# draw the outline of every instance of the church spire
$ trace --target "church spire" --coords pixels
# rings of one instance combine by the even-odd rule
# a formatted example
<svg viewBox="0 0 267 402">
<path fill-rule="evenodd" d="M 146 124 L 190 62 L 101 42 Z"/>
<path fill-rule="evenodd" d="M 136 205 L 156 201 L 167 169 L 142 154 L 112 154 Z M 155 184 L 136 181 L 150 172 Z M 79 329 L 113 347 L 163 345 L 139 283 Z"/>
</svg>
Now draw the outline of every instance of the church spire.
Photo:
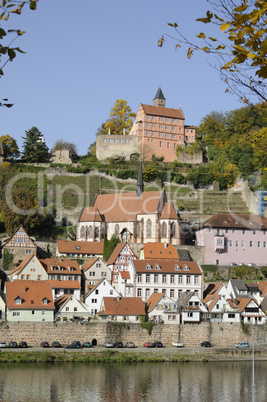
<svg viewBox="0 0 267 402">
<path fill-rule="evenodd" d="M 139 168 L 137 183 L 136 192 L 137 197 L 140 197 L 142 194 L 144 190 L 143 178 L 142 173 L 142 164 L 140 161 Z"/>
</svg>

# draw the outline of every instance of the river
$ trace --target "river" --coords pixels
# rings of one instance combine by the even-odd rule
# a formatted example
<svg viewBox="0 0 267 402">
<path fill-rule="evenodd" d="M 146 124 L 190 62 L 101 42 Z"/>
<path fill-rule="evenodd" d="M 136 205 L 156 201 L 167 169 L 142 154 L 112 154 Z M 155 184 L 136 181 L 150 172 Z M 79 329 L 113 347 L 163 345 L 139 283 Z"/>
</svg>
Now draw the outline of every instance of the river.
<svg viewBox="0 0 267 402">
<path fill-rule="evenodd" d="M 93 402 L 112 401 L 125 401 L 129 402 L 150 401 L 155 402 L 159 401 L 170 402 L 174 401 L 187 402 L 193 401 L 218 402 L 252 402 L 252 362 L 240 362 L 177 363 L 141 363 L 129 365 L 125 364 L 88 364 L 80 363 L 51 365 L 25 364 L 1 364 L 0 401 L 9 402 L 62 401 L 66 402 L 87 401 Z M 255 368 L 256 402 L 267 402 L 267 385 L 266 381 L 267 361 L 256 361 Z"/>
</svg>

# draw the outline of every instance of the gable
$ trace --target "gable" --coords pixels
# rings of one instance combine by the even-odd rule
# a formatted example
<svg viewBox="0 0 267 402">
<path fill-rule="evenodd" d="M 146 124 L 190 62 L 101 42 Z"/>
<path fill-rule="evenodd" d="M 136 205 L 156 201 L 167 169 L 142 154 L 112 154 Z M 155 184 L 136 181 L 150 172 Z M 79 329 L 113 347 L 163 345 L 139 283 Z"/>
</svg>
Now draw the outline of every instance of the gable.
<svg viewBox="0 0 267 402">
<path fill-rule="evenodd" d="M 26 232 L 22 226 L 20 226 L 7 241 L 4 245 L 4 247 L 24 247 L 37 248 L 37 246 L 34 242 Z"/>
</svg>

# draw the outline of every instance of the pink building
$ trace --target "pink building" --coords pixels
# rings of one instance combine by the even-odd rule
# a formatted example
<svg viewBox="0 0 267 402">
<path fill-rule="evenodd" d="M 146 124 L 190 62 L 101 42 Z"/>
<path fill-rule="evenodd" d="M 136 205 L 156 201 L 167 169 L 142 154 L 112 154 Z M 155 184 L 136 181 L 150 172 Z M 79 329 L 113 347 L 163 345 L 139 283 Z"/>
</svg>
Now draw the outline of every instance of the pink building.
<svg viewBox="0 0 267 402">
<path fill-rule="evenodd" d="M 241 264 L 262 266 L 267 264 L 267 218 L 258 215 L 232 214 L 229 213 L 225 214 L 217 214 L 213 216 L 204 223 L 202 228 L 196 232 L 196 246 L 205 246 L 205 264 L 229 265 L 230 264 Z"/>
<path fill-rule="evenodd" d="M 176 158 L 176 147 L 187 143 L 195 142 L 195 128 L 192 126 L 186 126 L 183 111 L 180 109 L 165 108 L 166 100 L 160 88 L 159 88 L 153 101 L 153 106 L 141 104 L 137 113 L 135 122 L 129 134 L 141 138 L 143 158 L 150 161 L 153 154 L 158 157 L 164 156 L 165 162 L 173 162 Z"/>
</svg>

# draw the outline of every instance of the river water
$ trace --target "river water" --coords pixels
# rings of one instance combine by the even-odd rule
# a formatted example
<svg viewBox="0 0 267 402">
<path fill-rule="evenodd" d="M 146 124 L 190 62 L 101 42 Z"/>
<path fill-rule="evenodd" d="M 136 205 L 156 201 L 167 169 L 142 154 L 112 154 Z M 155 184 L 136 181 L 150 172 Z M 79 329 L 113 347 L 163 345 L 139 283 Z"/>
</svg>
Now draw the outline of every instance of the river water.
<svg viewBox="0 0 267 402">
<path fill-rule="evenodd" d="M 175 401 L 188 402 L 192 401 L 219 402 L 243 402 L 252 401 L 252 362 L 221 362 L 189 363 L 141 363 L 129 365 L 123 364 L 86 364 L 38 365 L 18 365 L 12 364 L 8 365 L 0 364 L 1 379 L 0 384 L 0 401 L 9 402 L 62 401 L 66 402 L 87 401 L 93 402 L 108 401 L 125 401 L 129 402 L 150 401 L 155 402 L 159 401 L 170 402 Z M 267 362 L 256 361 L 255 366 L 256 402 L 267 402 Z"/>
</svg>

